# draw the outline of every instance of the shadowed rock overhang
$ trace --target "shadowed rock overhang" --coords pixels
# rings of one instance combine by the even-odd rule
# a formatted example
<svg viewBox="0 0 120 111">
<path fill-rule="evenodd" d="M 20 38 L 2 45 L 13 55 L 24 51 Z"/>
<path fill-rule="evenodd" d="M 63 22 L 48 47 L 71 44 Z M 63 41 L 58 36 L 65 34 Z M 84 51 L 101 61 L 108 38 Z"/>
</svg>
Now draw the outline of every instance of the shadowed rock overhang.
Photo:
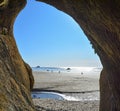
<svg viewBox="0 0 120 111">
<path fill-rule="evenodd" d="M 103 70 L 101 74 L 100 81 L 100 111 L 119 111 L 120 109 L 120 87 L 119 83 L 120 79 L 120 33 L 120 1 L 118 0 L 38 0 L 36 1 L 41 1 L 51 5 L 73 17 L 83 30 L 86 35 L 92 44 L 96 52 L 100 58 L 101 62 L 103 66 Z"/>
</svg>

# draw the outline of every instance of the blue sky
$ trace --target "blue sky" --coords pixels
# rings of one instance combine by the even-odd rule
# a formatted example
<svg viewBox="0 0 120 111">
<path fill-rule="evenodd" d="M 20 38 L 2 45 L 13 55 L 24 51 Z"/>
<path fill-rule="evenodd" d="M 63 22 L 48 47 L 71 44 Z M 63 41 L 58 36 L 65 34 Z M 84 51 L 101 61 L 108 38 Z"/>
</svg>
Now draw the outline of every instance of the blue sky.
<svg viewBox="0 0 120 111">
<path fill-rule="evenodd" d="M 64 66 L 68 67 L 72 66 L 76 67 L 81 66 L 99 66 L 101 65 L 98 57 L 94 52 L 87 38 L 77 23 L 68 15 L 60 11 L 49 5 L 43 3 L 30 0 L 29 0 L 26 6 L 23 11 L 19 14 L 15 22 L 14 27 L 14 34 L 20 53 L 21 54 L 23 59 L 31 66 L 38 66 L 36 65 L 45 66 L 55 66 L 59 67 Z"/>
</svg>

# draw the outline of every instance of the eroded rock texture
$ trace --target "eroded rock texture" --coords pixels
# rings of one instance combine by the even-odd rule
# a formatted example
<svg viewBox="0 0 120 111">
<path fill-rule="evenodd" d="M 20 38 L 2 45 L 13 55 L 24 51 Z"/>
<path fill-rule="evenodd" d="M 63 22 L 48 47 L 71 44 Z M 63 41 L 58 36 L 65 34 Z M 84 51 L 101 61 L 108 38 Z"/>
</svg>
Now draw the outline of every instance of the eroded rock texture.
<svg viewBox="0 0 120 111">
<path fill-rule="evenodd" d="M 34 111 L 34 108 L 31 97 L 30 96 L 30 91 L 33 86 L 34 81 L 33 79 L 32 72 L 30 68 L 22 59 L 18 51 L 13 35 L 13 26 L 14 20 L 18 14 L 21 9 L 25 6 L 26 2 L 25 0 L 0 0 L 0 111 Z"/>
<path fill-rule="evenodd" d="M 81 27 L 91 42 L 95 50 L 95 51 L 99 56 L 103 66 L 103 69 L 100 80 L 100 100 L 101 98 L 100 105 L 100 111 L 120 111 L 120 0 L 36 0 L 39 1 L 45 2 L 52 5 L 58 9 L 65 12 L 66 13 L 73 17 L 76 21 Z"/>
</svg>

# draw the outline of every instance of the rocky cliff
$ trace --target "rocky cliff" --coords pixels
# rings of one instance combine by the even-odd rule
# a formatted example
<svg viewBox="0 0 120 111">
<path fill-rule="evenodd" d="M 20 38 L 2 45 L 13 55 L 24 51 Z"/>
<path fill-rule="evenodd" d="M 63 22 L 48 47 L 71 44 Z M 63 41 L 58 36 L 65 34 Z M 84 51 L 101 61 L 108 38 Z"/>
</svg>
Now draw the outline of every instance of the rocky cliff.
<svg viewBox="0 0 120 111">
<path fill-rule="evenodd" d="M 37 0 L 40 1 L 45 2 L 68 14 L 73 17 L 76 21 L 81 27 L 88 38 L 91 42 L 96 52 L 99 56 L 103 66 L 103 70 L 101 74 L 100 81 L 100 111 L 120 111 L 120 83 L 119 85 L 120 77 L 120 22 L 120 0 Z M 19 12 L 26 4 L 26 0 L 0 0 L 0 99 L 1 97 L 0 104 L 0 111 L 33 111 L 34 109 L 30 95 L 30 89 L 32 88 L 34 80 L 33 79 L 31 70 L 27 64 L 23 61 L 18 51 L 14 40 L 13 33 L 13 24 L 15 19 Z"/>
<path fill-rule="evenodd" d="M 13 24 L 16 17 L 21 9 L 25 6 L 26 2 L 25 0 L 0 0 L 0 111 L 33 111 L 34 109 L 34 108 L 31 97 L 30 96 L 30 91 L 33 86 L 34 80 L 33 81 L 32 71 L 28 65 L 23 61 L 18 51 L 13 35 Z"/>
</svg>

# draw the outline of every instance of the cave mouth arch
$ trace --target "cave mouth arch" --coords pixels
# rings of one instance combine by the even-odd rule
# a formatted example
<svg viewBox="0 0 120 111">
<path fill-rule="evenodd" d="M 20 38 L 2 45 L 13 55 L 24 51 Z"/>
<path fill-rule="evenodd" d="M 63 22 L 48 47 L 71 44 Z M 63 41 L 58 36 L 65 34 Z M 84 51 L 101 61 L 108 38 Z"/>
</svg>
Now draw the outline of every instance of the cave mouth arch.
<svg viewBox="0 0 120 111">
<path fill-rule="evenodd" d="M 32 32 L 33 29 L 30 31 L 27 30 L 27 27 L 25 27 L 25 29 L 24 28 L 21 28 L 22 30 L 26 32 L 20 32 L 21 34 L 20 34 L 20 41 L 19 42 L 21 42 L 21 40 L 22 38 L 21 37 L 25 38 L 26 37 L 27 39 L 25 39 L 25 40 L 24 39 L 22 40 L 23 42 L 28 40 L 27 39 L 29 40 L 29 38 L 31 34 L 30 35 L 26 35 L 24 34 L 25 33 L 27 32 L 29 33 L 29 32 Z M 31 21 L 27 23 L 26 26 L 29 25 L 28 27 L 30 27 L 30 25 L 34 28 L 36 28 L 36 26 L 32 26 L 30 23 L 35 21 Z M 35 32 L 32 36 L 36 35 L 37 31 L 40 31 L 37 28 Z M 64 21 L 69 20 L 70 22 L 68 23 L 73 22 L 71 21 L 71 18 L 67 19 Z M 84 38 L 87 38 L 83 35 L 83 33 L 80 35 L 79 33 L 79 36 L 83 35 L 84 36 Z M 34 20 L 32 17 L 28 17 L 29 20 L 31 18 Z M 39 65 L 39 63 L 36 64 L 34 66 L 36 66 Z M 18 35 L 15 35 L 15 37 L 18 37 Z M 41 45 L 39 43 L 36 43 L 36 44 Z M 79 40 L 79 45 L 81 40 Z M 89 47 L 91 47 L 89 42 Z M 84 39 L 85 41 L 87 40 L 88 41 L 87 39 Z M 35 49 L 40 47 L 38 46 Z M 76 30 L 80 30 L 80 28 Z M 35 37 L 34 38 L 31 37 L 33 40 Z M 41 42 L 39 40 L 36 41 Z M 25 24 L 24 22 L 22 24 Z M 38 26 L 40 23 L 38 23 Z M 71 25 L 75 27 L 74 25 Z M 14 31 L 15 31 L 15 28 L 14 28 Z M 30 46 L 30 44 L 27 45 Z M 47 55 L 50 55 L 47 53 Z M 91 48 L 90 50 L 93 49 Z M 31 12 L 30 10 L 29 12 Z M 33 14 L 32 16 L 34 16 Z M 25 19 L 23 18 L 23 20 Z M 21 24 L 21 22 L 19 22 Z M 55 30 L 54 28 L 53 30 Z M 21 35 L 23 33 L 23 35 Z M 38 34 L 39 36 L 40 34 Z M 16 38 L 16 40 L 18 39 Z M 69 39 L 68 37 L 67 39 Z M 30 40 L 31 42 L 32 40 Z M 31 43 L 31 45 L 33 44 Z M 27 61 L 24 59 L 25 61 Z M 70 23 L 73 24 L 73 23 Z M 50 29 L 47 29 L 50 30 Z M 22 37 L 25 36 L 25 37 Z M 74 39 L 75 39 L 75 36 Z M 26 44 L 26 43 L 23 43 Z M 78 26 L 77 27 L 78 28 Z M 83 44 L 85 44 L 83 43 Z M 88 43 L 87 44 L 88 45 Z M 51 47 L 49 46 L 49 47 Z M 33 49 L 33 50 L 35 50 Z M 86 51 L 86 52 L 88 52 Z M 30 52 L 30 53 L 32 53 Z M 94 53 L 92 52 L 92 53 Z M 40 65 L 40 66 L 42 66 Z M 97 66 L 95 65 L 95 66 Z M 68 67 L 70 67 L 68 66 Z M 40 4 L 40 3 L 39 4 Z M 43 4 L 42 5 L 43 5 Z M 35 11 L 35 10 L 34 10 Z M 58 11 L 58 10 L 57 11 Z M 28 13 L 28 12 L 27 12 Z M 30 13 L 31 14 L 31 13 Z M 63 16 L 63 15 L 62 15 Z M 38 16 L 37 16 L 38 17 Z M 59 17 L 59 16 L 58 16 Z M 22 18 L 22 17 L 21 17 Z M 67 17 L 66 17 L 67 18 Z M 49 18 L 50 19 L 50 18 Z M 17 21 L 17 20 L 16 20 Z M 25 20 L 26 21 L 26 20 Z M 36 20 L 37 21 L 37 20 Z M 68 25 L 68 24 L 67 24 Z M 45 26 L 46 27 L 46 26 Z M 56 27 L 56 26 L 55 26 Z M 26 30 L 25 29 L 26 29 Z M 74 30 L 74 29 L 73 29 Z M 27 31 L 26 31 L 27 30 Z M 46 31 L 47 32 L 47 31 Z M 62 33 L 62 32 L 61 33 Z M 70 33 L 70 32 L 69 32 Z M 46 38 L 47 39 L 47 38 Z M 24 40 L 24 41 L 23 40 Z M 68 40 L 69 41 L 69 40 Z M 84 42 L 84 41 L 83 41 Z M 18 43 L 17 44 L 18 44 Z M 35 44 L 35 43 L 34 43 Z M 18 45 L 19 46 L 19 45 Z M 57 47 L 57 46 L 56 46 Z M 19 47 L 18 48 L 19 48 Z M 78 50 L 79 51 L 79 50 Z M 92 50 L 93 51 L 93 50 Z M 21 53 L 22 54 L 22 53 Z M 86 53 L 87 54 L 87 53 Z M 30 54 L 29 54 L 30 55 Z M 36 54 L 35 54 L 36 55 Z M 24 57 L 23 57 L 24 58 Z M 29 62 L 28 62 L 29 63 Z M 93 63 L 94 64 L 94 63 Z M 100 73 L 100 72 L 99 73 Z M 72 92 L 72 91 L 71 91 Z"/>
</svg>

